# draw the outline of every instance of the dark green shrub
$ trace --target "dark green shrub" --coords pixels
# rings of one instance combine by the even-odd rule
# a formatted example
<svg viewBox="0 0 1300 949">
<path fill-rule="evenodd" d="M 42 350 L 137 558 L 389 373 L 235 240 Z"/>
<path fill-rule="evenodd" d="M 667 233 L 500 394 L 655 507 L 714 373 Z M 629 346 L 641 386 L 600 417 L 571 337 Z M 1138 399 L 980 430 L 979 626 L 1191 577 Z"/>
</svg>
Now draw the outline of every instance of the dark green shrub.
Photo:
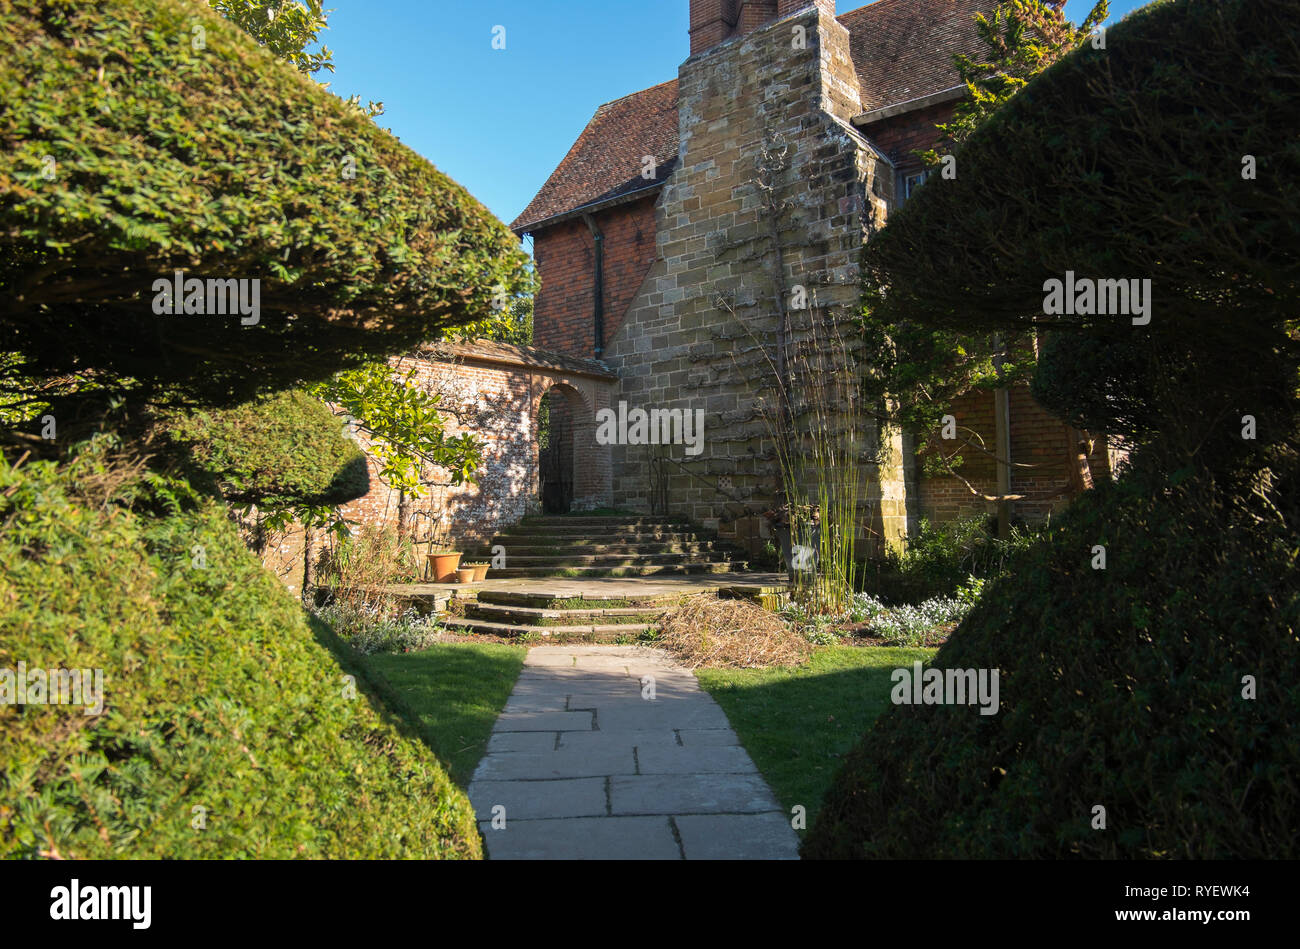
<svg viewBox="0 0 1300 949">
<path fill-rule="evenodd" d="M 865 250 L 872 283 L 890 288 L 884 305 L 926 327 L 977 333 L 1023 329 L 1042 317 L 1043 281 L 1071 269 L 1086 277 L 1150 277 L 1155 295 L 1150 325 L 1133 326 L 1127 315 L 1069 319 L 1049 344 L 1038 390 L 1063 416 L 1138 435 L 1144 443 L 1119 481 L 1086 493 L 1052 524 L 1048 537 L 1015 555 L 933 661 L 935 669 L 1000 669 L 1000 711 L 987 717 L 970 705 L 899 705 L 885 713 L 846 761 L 803 848 L 812 857 L 1300 857 L 1300 570 L 1300 405 L 1297 401 L 1300 332 L 1296 322 L 1300 139 L 1275 135 L 1300 99 L 1300 0 L 1183 0 L 1153 3 L 1109 30 L 1105 51 L 1085 47 L 1044 72 L 970 139 L 958 154 L 958 178 L 926 186 Z M 1243 437 L 1243 413 L 1258 416 L 1258 437 Z M 1257 159 L 1258 177 L 1243 175 L 1245 155 Z M 1094 569 L 1095 546 L 1105 547 L 1105 569 Z M 1105 808 L 1105 828 L 1092 825 L 1098 806 Z"/>
<path fill-rule="evenodd" d="M 1088 420 L 1095 431 L 1175 434 L 1187 451 L 1249 453 L 1265 441 L 1224 440 L 1246 412 L 1261 418 L 1288 411 L 1282 403 L 1293 395 L 1300 340 L 1295 316 L 1300 299 L 1300 138 L 1275 131 L 1293 124 L 1300 93 L 1300 0 L 1156 0 L 1107 29 L 1105 49 L 1087 44 L 1044 71 L 978 129 L 956 152 L 956 178 L 931 180 L 864 246 L 862 271 L 873 323 L 913 327 L 907 338 L 958 333 L 977 342 L 994 333 L 1015 340 L 1048 324 L 1060 327 L 1056 344 L 1066 348 L 1050 372 L 1067 375 L 1067 394 L 1047 398 L 1057 412 Z M 1045 314 L 1046 280 L 1062 280 L 1068 271 L 1086 280 L 1151 280 L 1147 324 L 1134 326 L 1131 313 Z M 1044 396 L 1063 380 L 1041 384 Z M 1279 420 L 1269 431 L 1289 431 Z"/>
<path fill-rule="evenodd" d="M 1045 334 L 1031 388 L 1034 398 L 1049 411 L 1081 430 L 1121 435 L 1130 443 L 1142 443 L 1155 435 L 1161 425 L 1157 379 L 1174 379 L 1182 369 L 1168 352 L 1153 349 L 1146 340 L 1135 339 L 1130 332 L 1086 333 L 1057 332 Z"/>
<path fill-rule="evenodd" d="M 176 417 L 162 427 L 169 441 L 184 453 L 180 462 L 193 484 L 235 502 L 274 507 L 296 504 L 337 505 L 365 495 L 369 489 L 369 473 L 366 458 L 356 443 L 344 435 L 344 423 L 318 399 L 296 390 L 256 399 L 229 409 L 196 410 Z"/>
<path fill-rule="evenodd" d="M 95 717 L 66 706 L 0 705 L 0 857 L 289 858 L 480 857 L 481 846 L 471 807 L 426 746 L 384 719 L 363 673 L 327 627 L 312 619 L 243 546 L 222 508 L 212 501 L 162 517 L 140 517 L 118 506 L 87 500 L 85 484 L 114 484 L 114 472 L 91 452 L 63 469 L 43 461 L 17 469 L 0 465 L 0 667 L 103 669 L 107 712 Z M 344 675 L 357 675 L 357 696 L 348 697 Z"/>
<path fill-rule="evenodd" d="M 1000 711 L 985 717 L 973 706 L 895 706 L 886 712 L 847 759 L 803 848 L 807 857 L 1201 857 L 1300 857 L 1300 735 L 1294 724 L 1300 704 L 1300 578 L 1295 561 L 1300 517 L 1300 467 L 1293 451 L 1276 462 L 1265 495 L 1252 497 L 1239 483 L 1207 487 L 1208 478 L 1186 477 L 1176 488 L 1146 462 L 1120 482 L 1085 494 L 1051 527 L 1050 538 L 1014 556 L 1008 576 L 993 583 L 932 663 L 936 669 L 1000 669 Z M 1106 807 L 1107 829 L 1090 828 L 1095 805 Z M 1243 699 L 1243 675 L 1258 682 L 1258 699 Z M 1091 567 L 1095 543 L 1106 547 L 1106 569 Z"/>
<path fill-rule="evenodd" d="M 1032 543 L 1038 530 L 1027 525 L 1014 525 L 1009 540 L 1002 541 L 990 532 L 990 517 L 972 516 L 949 521 L 921 521 L 915 534 L 909 538 L 906 550 L 900 554 L 892 550 L 883 557 L 860 564 L 858 575 L 861 589 L 887 603 L 918 603 L 936 597 L 953 597 L 972 575 L 979 579 L 989 579 L 1002 574 L 1011 555 Z"/>
<path fill-rule="evenodd" d="M 463 189 L 358 111 L 255 43 L 244 31 L 197 0 L 121 0 L 111 3 L 0 2 L 0 136 L 0 348 L 22 352 L 30 378 L 46 380 L 93 369 L 125 386 L 183 391 L 197 401 L 230 404 L 262 391 L 285 389 L 429 341 L 447 327 L 488 318 L 499 301 L 530 285 L 519 240 Z M 260 322 L 242 326 L 238 315 L 156 315 L 153 282 L 180 269 L 187 277 L 260 280 Z"/>
</svg>

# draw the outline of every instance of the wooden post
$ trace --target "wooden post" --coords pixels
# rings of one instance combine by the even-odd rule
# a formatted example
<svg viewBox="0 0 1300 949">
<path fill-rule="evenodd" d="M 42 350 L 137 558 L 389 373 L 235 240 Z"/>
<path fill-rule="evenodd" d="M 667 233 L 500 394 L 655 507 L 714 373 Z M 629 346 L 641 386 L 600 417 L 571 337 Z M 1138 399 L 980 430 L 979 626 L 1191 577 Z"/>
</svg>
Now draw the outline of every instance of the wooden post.
<svg viewBox="0 0 1300 949">
<path fill-rule="evenodd" d="M 303 603 L 309 606 L 313 605 L 313 599 L 309 591 L 313 580 L 311 570 L 311 564 L 313 552 L 314 532 L 310 526 L 304 525 L 304 536 L 303 569 L 300 596 Z"/>
<path fill-rule="evenodd" d="M 998 535 L 999 539 L 1006 540 L 1010 535 L 1010 522 L 1013 504 L 1007 497 L 1011 492 L 1010 435 L 1010 408 L 1009 391 L 1006 387 L 995 390 L 994 414 L 995 418 L 995 436 L 997 463 L 997 491 L 999 498 L 997 503 Z"/>
<path fill-rule="evenodd" d="M 1010 423 L 1009 389 L 1003 387 L 996 390 L 994 396 L 995 448 L 997 471 L 997 505 L 998 537 L 1002 540 L 1009 540 L 1012 503 L 1008 498 L 1011 492 Z M 1002 378 L 1005 352 L 999 352 L 994 356 L 993 363 L 996 374 Z M 1004 342 L 1001 337 L 994 336 L 993 342 L 996 349 L 1002 349 Z"/>
</svg>

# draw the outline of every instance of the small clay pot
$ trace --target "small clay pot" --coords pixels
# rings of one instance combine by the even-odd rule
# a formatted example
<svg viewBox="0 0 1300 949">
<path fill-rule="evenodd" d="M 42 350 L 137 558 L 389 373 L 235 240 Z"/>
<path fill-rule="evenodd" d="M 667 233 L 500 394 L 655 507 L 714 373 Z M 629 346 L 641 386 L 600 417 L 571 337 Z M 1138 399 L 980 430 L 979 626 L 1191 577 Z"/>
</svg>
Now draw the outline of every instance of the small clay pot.
<svg viewBox="0 0 1300 949">
<path fill-rule="evenodd" d="M 475 572 L 474 568 L 466 567 L 456 569 L 456 575 L 460 584 L 467 584 L 473 582 Z"/>
</svg>

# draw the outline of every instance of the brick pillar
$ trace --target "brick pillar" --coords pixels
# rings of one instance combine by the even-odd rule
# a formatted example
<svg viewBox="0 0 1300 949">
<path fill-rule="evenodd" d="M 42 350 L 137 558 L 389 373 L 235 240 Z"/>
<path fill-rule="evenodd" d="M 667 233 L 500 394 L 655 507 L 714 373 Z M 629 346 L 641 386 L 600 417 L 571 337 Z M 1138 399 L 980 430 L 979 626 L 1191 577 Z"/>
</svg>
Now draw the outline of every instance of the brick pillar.
<svg viewBox="0 0 1300 949">
<path fill-rule="evenodd" d="M 747 35 L 775 19 L 780 11 L 788 7 L 790 12 L 808 6 L 814 0 L 704 0 L 691 0 L 690 17 L 691 55 L 703 52 L 731 37 Z M 834 16 L 834 0 L 817 0 L 821 5 L 829 4 L 828 8 Z"/>
<path fill-rule="evenodd" d="M 777 16 L 777 0 L 741 0 L 737 18 L 736 35 L 745 35 L 757 29 Z"/>
<path fill-rule="evenodd" d="M 690 27 L 691 55 L 701 52 L 719 44 L 731 35 L 736 23 L 736 0 L 690 0 Z"/>
<path fill-rule="evenodd" d="M 777 16 L 782 18 L 809 6 L 818 6 L 833 17 L 835 16 L 835 0 L 777 0 Z"/>
</svg>

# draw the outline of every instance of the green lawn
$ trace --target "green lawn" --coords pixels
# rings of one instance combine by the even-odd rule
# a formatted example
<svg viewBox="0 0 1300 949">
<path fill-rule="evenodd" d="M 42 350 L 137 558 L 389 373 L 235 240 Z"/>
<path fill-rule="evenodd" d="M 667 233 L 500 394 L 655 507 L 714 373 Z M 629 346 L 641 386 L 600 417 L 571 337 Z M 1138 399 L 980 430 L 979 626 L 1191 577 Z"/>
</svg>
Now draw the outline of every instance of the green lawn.
<svg viewBox="0 0 1300 949">
<path fill-rule="evenodd" d="M 524 647 L 496 644 L 440 643 L 429 649 L 413 653 L 376 654 L 363 659 L 394 714 L 406 720 L 447 766 L 454 781 L 465 787 L 484 752 L 492 727 L 514 686 L 528 650 Z"/>
<path fill-rule="evenodd" d="M 752 669 L 697 669 L 699 682 L 722 707 L 740 739 L 787 812 L 797 804 L 806 807 L 810 827 L 843 756 L 889 703 L 892 670 L 933 656 L 935 649 L 830 646 L 816 648 L 810 663 L 794 668 Z"/>
</svg>

